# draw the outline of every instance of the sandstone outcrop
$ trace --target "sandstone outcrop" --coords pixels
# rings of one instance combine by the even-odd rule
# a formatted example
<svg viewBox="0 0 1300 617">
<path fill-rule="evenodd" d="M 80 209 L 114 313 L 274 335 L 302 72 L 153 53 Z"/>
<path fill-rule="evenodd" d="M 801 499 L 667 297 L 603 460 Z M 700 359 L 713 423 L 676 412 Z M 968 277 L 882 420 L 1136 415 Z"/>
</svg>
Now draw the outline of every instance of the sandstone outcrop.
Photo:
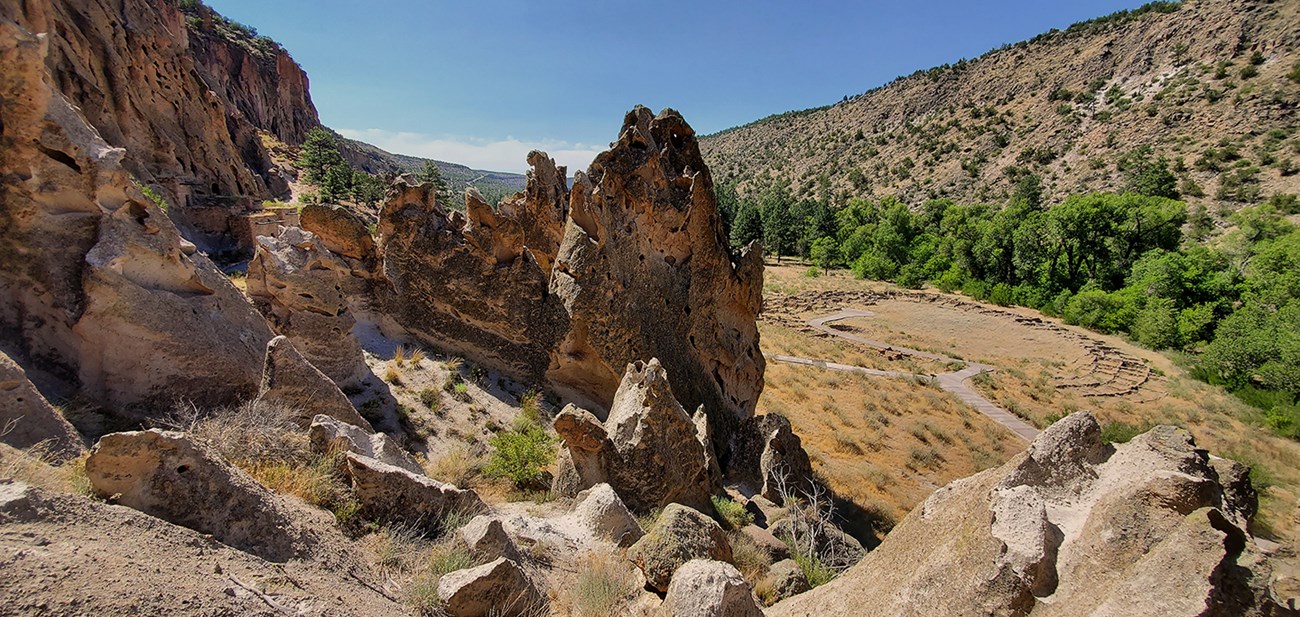
<svg viewBox="0 0 1300 617">
<path fill-rule="evenodd" d="M 372 433 L 367 429 L 343 422 L 325 415 L 318 415 L 312 421 L 308 432 L 312 451 L 319 453 L 329 453 L 332 449 L 341 447 L 346 451 L 374 459 L 386 464 L 401 468 L 414 474 L 424 474 L 423 470 L 417 462 L 383 433 Z"/>
<path fill-rule="evenodd" d="M 586 173 L 576 174 L 565 233 L 551 281 L 551 292 L 561 301 L 572 324 L 547 370 L 551 383 L 577 391 L 605 407 L 612 404 L 621 366 L 657 357 L 667 369 L 674 396 L 686 410 L 704 407 L 711 423 L 715 450 L 725 454 L 734 428 L 752 413 L 762 387 L 763 362 L 755 320 L 761 306 L 762 264 L 760 251 L 748 248 L 734 264 L 718 213 L 712 179 L 700 154 L 693 130 L 677 112 L 666 109 L 657 116 L 639 106 L 627 114 L 617 143 L 596 158 Z"/>
<path fill-rule="evenodd" d="M 106 435 L 95 445 L 85 465 L 86 473 L 97 494 L 124 505 L 212 536 L 226 544 L 272 561 L 282 561 L 307 555 L 304 550 L 315 544 L 313 537 L 298 526 L 279 498 L 240 471 L 180 433 L 151 430 Z"/>
<path fill-rule="evenodd" d="M 471 514 L 484 510 L 485 506 L 476 492 L 433 480 L 425 476 L 354 453 L 348 453 L 347 457 L 348 473 L 364 515 L 373 520 L 402 523 L 435 530 L 440 528 L 445 517 L 452 513 Z"/>
<path fill-rule="evenodd" d="M 85 451 L 84 442 L 75 429 L 46 399 L 28 379 L 24 370 L 6 354 L 0 352 L 0 442 L 19 449 L 25 449 L 38 446 L 46 457 L 58 461 L 74 458 Z"/>
<path fill-rule="evenodd" d="M 662 592 L 667 591 L 676 571 L 684 564 L 694 559 L 706 559 L 718 561 L 730 561 L 732 557 L 731 546 L 722 528 L 712 519 L 691 508 L 677 504 L 670 504 L 663 511 L 653 529 L 629 548 L 627 558 L 639 567 L 647 579 L 647 585 Z"/>
<path fill-rule="evenodd" d="M 684 564 L 675 574 L 659 613 L 665 617 L 761 617 L 763 613 L 754 600 L 750 587 L 735 567 L 723 562 L 697 559 Z"/>
<path fill-rule="evenodd" d="M 700 433 L 699 428 L 676 400 L 669 386 L 667 373 L 657 360 L 629 365 L 614 399 L 608 418 L 603 424 L 588 412 L 569 405 L 557 417 L 553 425 L 565 442 L 556 488 L 562 492 L 584 489 L 603 482 L 608 483 L 632 510 L 645 511 L 672 503 L 684 504 L 700 510 L 710 509 L 709 496 L 715 492 L 708 451 L 713 447 Z"/>
<path fill-rule="evenodd" d="M 261 236 L 257 238 L 257 250 L 248 268 L 247 291 L 278 333 L 286 335 L 309 362 L 342 388 L 357 386 L 370 374 L 359 343 L 351 331 L 356 322 L 343 287 L 352 277 L 352 268 L 339 257 L 323 247 L 315 234 L 296 227 L 282 227 L 277 237 Z"/>
<path fill-rule="evenodd" d="M 316 417 L 323 416 L 369 431 L 374 430 L 332 381 L 303 358 L 287 337 L 277 336 L 268 343 L 259 397 L 262 401 L 280 405 L 295 412 L 294 420 L 301 426 L 314 425 Z"/>
<path fill-rule="evenodd" d="M 1023 453 L 1001 467 L 952 483 L 936 492 L 891 532 L 877 549 L 835 581 L 770 608 L 768 615 L 826 615 L 849 611 L 885 615 L 1285 615 L 1268 597 L 1269 567 L 1247 532 L 1224 513 L 1231 503 L 1205 451 L 1196 448 L 1189 433 L 1172 427 L 1157 427 L 1125 444 L 1113 446 L 1103 443 L 1098 422 L 1087 413 L 1075 413 L 1049 428 Z"/>
<path fill-rule="evenodd" d="M 488 564 L 447 574 L 439 580 L 437 592 L 447 614 L 453 617 L 485 617 L 491 616 L 512 617 L 539 614 L 545 605 L 544 599 L 516 562 L 505 558 L 500 558 Z"/>
<path fill-rule="evenodd" d="M 1 179 L 5 207 L 0 210 L 0 326 L 14 333 L 13 347 L 33 367 L 54 375 L 108 409 L 146 413 L 182 398 L 209 408 L 250 398 L 257 393 L 266 342 L 272 337 L 265 322 L 211 262 L 181 237 L 166 214 L 134 186 L 122 163 L 124 151 L 110 147 L 64 98 L 46 84 L 45 50 L 51 43 L 67 53 L 65 37 L 41 39 L 11 24 L 0 22 L 0 118 L 4 117 L 0 167 L 8 172 Z M 48 4 L 34 1 L 27 17 L 46 25 Z M 157 15 L 141 21 L 141 29 L 156 23 Z M 69 60 L 51 66 L 86 66 Z"/>
</svg>

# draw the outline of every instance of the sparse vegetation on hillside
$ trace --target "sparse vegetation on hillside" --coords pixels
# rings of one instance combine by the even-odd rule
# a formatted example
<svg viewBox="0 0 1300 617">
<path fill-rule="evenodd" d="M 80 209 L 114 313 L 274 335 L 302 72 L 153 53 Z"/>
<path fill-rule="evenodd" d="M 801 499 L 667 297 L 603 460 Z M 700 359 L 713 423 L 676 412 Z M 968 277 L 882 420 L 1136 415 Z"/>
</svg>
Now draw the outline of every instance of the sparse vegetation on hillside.
<svg viewBox="0 0 1300 617">
<path fill-rule="evenodd" d="M 1212 214 L 1223 204 L 1249 203 L 1254 195 L 1300 192 L 1294 169 L 1297 123 L 1288 111 L 1300 101 L 1295 46 L 1286 42 L 1300 26 L 1300 12 L 1290 5 L 1234 0 L 1224 3 L 1159 2 L 1084 22 L 991 52 L 980 58 L 924 70 L 831 106 L 781 114 L 702 138 L 701 147 L 718 182 L 757 202 L 771 187 L 783 187 L 794 200 L 817 199 L 838 207 L 855 198 L 878 200 L 892 195 L 914 206 L 927 199 L 948 198 L 967 203 L 1007 200 L 1026 173 L 1039 178 L 1045 202 L 1055 203 L 1071 194 L 1126 190 L 1127 174 L 1120 161 L 1124 153 L 1147 147 L 1154 161 L 1163 158 L 1180 184 L 1201 189 L 1182 192 L 1193 203 L 1208 202 Z M 1191 165 L 1202 153 L 1225 143 L 1250 163 L 1212 169 Z M 1248 41 L 1204 35 L 1208 32 L 1250 32 Z M 1151 41 L 1175 41 L 1151 49 Z"/>
</svg>

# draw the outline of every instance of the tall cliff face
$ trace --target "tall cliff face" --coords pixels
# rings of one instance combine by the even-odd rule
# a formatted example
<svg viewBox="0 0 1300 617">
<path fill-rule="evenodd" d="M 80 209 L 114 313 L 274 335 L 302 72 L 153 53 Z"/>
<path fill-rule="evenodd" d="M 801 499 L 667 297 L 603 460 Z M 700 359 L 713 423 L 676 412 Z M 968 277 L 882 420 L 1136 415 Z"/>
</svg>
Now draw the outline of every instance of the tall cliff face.
<svg viewBox="0 0 1300 617">
<path fill-rule="evenodd" d="M 172 218 L 194 241 L 218 247 L 228 242 L 237 216 L 261 201 L 284 191 L 287 185 L 279 179 L 258 136 L 258 129 L 270 131 L 283 141 L 294 143 L 318 120 L 306 91 L 307 79 L 282 50 L 275 53 L 274 62 L 254 62 L 237 40 L 218 40 L 215 29 L 210 36 L 203 34 L 203 19 L 185 16 L 173 0 L 25 0 L 0 4 L 0 16 L 30 31 L 49 34 L 49 52 L 46 61 L 54 87 L 77 107 L 107 143 L 126 150 L 123 167 L 142 182 L 162 189 L 173 201 Z"/>
<path fill-rule="evenodd" d="M 271 134 L 281 141 L 293 145 L 301 144 L 310 130 L 321 124 L 310 96 L 308 76 L 285 50 L 269 39 L 260 37 L 226 20 L 204 5 L 184 9 L 187 19 L 190 50 L 205 83 L 226 102 L 231 115 L 240 114 L 252 126 Z"/>
<path fill-rule="evenodd" d="M 257 393 L 264 350 L 272 335 L 265 321 L 211 262 L 180 236 L 171 219 L 134 185 L 122 163 L 127 153 L 106 143 L 66 97 L 53 88 L 45 57 L 52 38 L 38 36 L 0 19 L 0 199 L 0 329 L 6 349 L 16 351 L 25 368 L 36 368 L 90 400 L 116 411 L 145 413 L 170 407 L 179 398 L 209 407 L 247 399 Z"/>
</svg>

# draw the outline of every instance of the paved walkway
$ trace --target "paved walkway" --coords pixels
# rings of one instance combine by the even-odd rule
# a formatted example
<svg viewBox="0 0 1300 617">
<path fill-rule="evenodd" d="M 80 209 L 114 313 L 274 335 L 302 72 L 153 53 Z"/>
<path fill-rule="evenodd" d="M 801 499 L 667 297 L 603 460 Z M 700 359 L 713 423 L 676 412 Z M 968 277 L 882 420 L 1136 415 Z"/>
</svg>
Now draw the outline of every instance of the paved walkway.
<svg viewBox="0 0 1300 617">
<path fill-rule="evenodd" d="M 963 363 L 965 367 L 957 371 L 934 375 L 922 375 L 909 372 L 879 370 L 828 362 L 821 360 L 779 355 L 767 356 L 772 360 L 785 363 L 812 366 L 829 370 L 857 373 L 872 376 L 933 378 L 940 388 L 954 395 L 987 417 L 1004 426 L 1028 442 L 1039 436 L 1039 430 L 984 397 L 965 382 L 978 375 L 996 370 L 991 366 L 969 362 L 933 353 L 910 349 L 863 337 L 831 327 L 828 323 L 856 317 L 873 317 L 874 312 L 846 309 L 832 314 L 808 320 L 808 324 L 819 331 L 866 346 L 894 352 L 904 355 L 946 363 Z"/>
</svg>

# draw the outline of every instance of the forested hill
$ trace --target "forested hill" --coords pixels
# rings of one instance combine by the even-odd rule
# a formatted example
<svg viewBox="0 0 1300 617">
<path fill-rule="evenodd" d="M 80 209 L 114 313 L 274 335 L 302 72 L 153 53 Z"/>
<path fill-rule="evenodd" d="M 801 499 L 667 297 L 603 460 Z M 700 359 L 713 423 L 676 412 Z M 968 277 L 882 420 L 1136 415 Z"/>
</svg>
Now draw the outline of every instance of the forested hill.
<svg viewBox="0 0 1300 617">
<path fill-rule="evenodd" d="M 895 196 L 914 207 L 927 198 L 948 197 L 961 202 L 1002 201 L 1026 175 L 1040 178 L 1046 201 L 1054 204 L 1070 194 L 1124 189 L 1124 154 L 1149 146 L 1152 158 L 1166 158 L 1182 199 L 1236 207 L 1276 193 L 1300 193 L 1300 148 L 1296 110 L 1300 97 L 1300 2 L 1245 0 L 1192 0 L 1158 3 L 1079 24 L 991 52 L 978 59 L 923 71 L 831 106 L 782 114 L 703 138 L 701 147 L 718 183 L 733 185 L 741 196 L 755 197 L 771 186 L 787 183 L 794 199 L 815 198 L 840 206 L 851 198 Z"/>
</svg>

